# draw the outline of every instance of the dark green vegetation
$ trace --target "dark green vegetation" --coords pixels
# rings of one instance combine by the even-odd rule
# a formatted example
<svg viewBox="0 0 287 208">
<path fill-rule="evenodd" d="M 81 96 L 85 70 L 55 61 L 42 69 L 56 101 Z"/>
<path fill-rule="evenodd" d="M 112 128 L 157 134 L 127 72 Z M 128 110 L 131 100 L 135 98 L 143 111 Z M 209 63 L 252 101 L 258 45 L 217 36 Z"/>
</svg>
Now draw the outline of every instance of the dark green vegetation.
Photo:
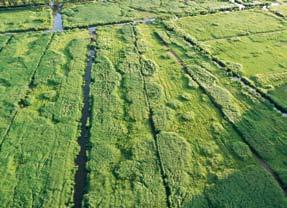
<svg viewBox="0 0 287 208">
<path fill-rule="evenodd" d="M 87 39 L 87 32 L 74 32 L 55 35 L 41 35 L 37 34 L 29 35 L 15 35 L 7 46 L 1 53 L 1 96 L 1 117 L 0 170 L 1 176 L 0 187 L 0 196 L 1 206 L 6 207 L 63 207 L 72 203 L 72 196 L 75 170 L 74 159 L 78 151 L 77 139 L 78 135 L 78 121 L 81 116 L 82 96 L 82 86 L 81 82 L 85 66 Z"/>
<path fill-rule="evenodd" d="M 228 1 L 113 0 L 79 3 L 63 1 L 52 9 L 43 1 L 5 2 L 5 5 L 39 5 L 35 7 L 0 9 L 0 147 L 0 207 L 105 207 L 212 208 L 287 208 L 287 103 L 286 99 L 287 91 L 287 24 L 284 15 L 284 2 L 270 5 L 264 1 L 245 1 L 233 3 Z M 61 23 L 61 13 L 63 17 L 64 32 Z"/>
<path fill-rule="evenodd" d="M 0 7 L 4 8 L 17 7 L 35 6 L 39 6 L 48 5 L 51 3 L 51 0 L 0 0 Z M 56 4 L 60 3 L 71 2 L 86 2 L 90 0 L 54 0 L 53 2 L 57 3 Z"/>
</svg>

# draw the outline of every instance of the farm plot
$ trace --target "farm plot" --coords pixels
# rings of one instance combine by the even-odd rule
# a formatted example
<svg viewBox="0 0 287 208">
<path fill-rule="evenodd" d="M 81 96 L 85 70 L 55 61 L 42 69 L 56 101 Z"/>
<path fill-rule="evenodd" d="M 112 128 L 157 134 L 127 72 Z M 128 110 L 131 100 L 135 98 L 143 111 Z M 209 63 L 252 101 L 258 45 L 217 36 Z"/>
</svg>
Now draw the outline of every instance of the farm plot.
<svg viewBox="0 0 287 208">
<path fill-rule="evenodd" d="M 93 68 L 92 77 L 93 82 L 91 86 L 92 106 L 91 133 L 90 137 L 91 149 L 89 153 L 88 169 L 89 173 L 88 180 L 88 187 L 85 204 L 89 207 L 99 204 L 103 207 L 117 207 L 121 206 L 132 207 L 166 207 L 166 197 L 157 157 L 156 150 L 151 130 L 149 126 L 149 110 L 147 107 L 144 92 L 143 81 L 140 72 L 140 63 L 134 47 L 133 40 L 131 34 L 131 28 L 128 26 L 120 28 L 116 27 L 112 28 L 102 28 L 97 31 L 97 57 Z"/>
<path fill-rule="evenodd" d="M 271 94 L 274 99 L 279 103 L 287 107 L 286 93 L 287 75 L 287 30 L 282 32 L 278 32 L 265 34 L 251 35 L 247 37 L 241 37 L 232 39 L 209 41 L 205 42 L 209 47 L 211 54 L 220 58 L 230 64 L 239 66 L 235 69 L 239 71 L 238 72 L 254 81 L 256 85 L 264 89 Z"/>
<path fill-rule="evenodd" d="M 178 0 L 174 1 L 164 0 L 163 1 L 157 0 L 153 1 L 147 0 L 141 0 L 139 1 L 126 1 L 129 6 L 138 10 L 143 11 L 149 11 L 154 13 L 172 15 L 188 15 L 197 14 L 201 12 L 207 12 L 211 10 L 221 9 L 232 8 L 236 6 L 228 1 L 205 1 L 207 0 L 199 1 L 182 1 Z"/>
<path fill-rule="evenodd" d="M 134 1 L 129 1 L 125 1 L 105 2 L 97 2 L 82 4 L 66 4 L 63 10 L 63 14 L 64 24 L 66 28 L 73 27 L 81 26 L 82 27 L 90 25 L 100 25 L 117 23 L 121 23 L 134 20 L 141 19 L 147 19 L 162 16 L 184 15 L 188 15 L 195 14 L 202 12 L 207 12 L 211 10 L 230 8 L 236 7 L 235 5 L 229 2 L 223 1 L 198 1 L 200 2 L 188 1 L 185 2 L 181 1 L 152 1 L 148 0 Z"/>
<path fill-rule="evenodd" d="M 278 18 L 274 15 L 268 12 L 257 10 L 248 10 L 244 11 L 240 11 L 228 13 L 213 14 L 204 16 L 186 17 L 173 21 L 174 24 L 179 28 L 183 30 L 199 41 L 203 41 L 241 36 L 257 33 L 261 33 L 282 30 L 286 28 L 286 22 Z"/>
<path fill-rule="evenodd" d="M 232 73 L 227 73 L 224 68 L 219 67 L 217 64 L 213 63 L 212 58 L 201 52 L 195 47 L 191 46 L 181 39 L 175 37 L 179 34 L 173 34 L 171 44 L 174 49 L 182 59 L 187 68 L 187 72 L 196 80 L 211 98 L 228 120 L 237 130 L 245 143 L 249 145 L 255 155 L 264 160 L 272 169 L 282 187 L 286 187 L 287 182 L 286 171 L 286 165 L 284 162 L 286 155 L 285 149 L 287 134 L 286 117 L 274 110 L 272 106 L 251 88 L 232 76 Z"/>
<path fill-rule="evenodd" d="M 286 203 L 281 190 L 279 191 L 277 184 L 273 183 L 271 178 L 267 179 L 267 174 L 263 171 L 255 164 L 255 160 L 246 144 L 242 140 L 242 136 L 233 126 L 228 120 L 224 119 L 216 105 L 192 77 L 184 71 L 182 63 L 173 53 L 162 46 L 153 32 L 159 32 L 160 29 L 152 30 L 146 26 L 141 25 L 137 31 L 138 37 L 138 46 L 142 59 L 150 61 L 156 65 L 156 70 L 151 73 L 146 73 L 145 80 L 147 88 L 147 92 L 153 114 L 153 119 L 157 134 L 159 151 L 161 156 L 163 167 L 166 172 L 171 191 L 170 197 L 171 203 L 171 207 L 183 207 L 187 206 L 196 207 L 226 207 L 232 198 L 233 201 L 231 206 L 238 207 L 242 206 L 247 207 L 256 207 L 260 203 L 255 199 L 263 193 L 270 195 L 265 192 L 264 186 L 257 186 L 257 193 L 251 192 L 244 195 L 238 195 L 240 188 L 230 185 L 238 183 L 244 186 L 254 180 L 252 172 L 258 170 L 258 184 L 267 180 L 270 188 L 278 191 L 279 199 L 275 195 L 271 197 L 277 201 L 279 207 Z M 272 200 L 268 202 L 266 200 L 261 206 L 272 207 Z M 143 72 L 153 70 L 148 70 L 148 65 L 143 65 Z M 249 197 L 255 198 L 249 201 Z M 180 54 L 180 58 L 184 54 Z"/>
<path fill-rule="evenodd" d="M 156 207 L 204 207 L 211 206 L 215 207 L 234 206 L 254 207 L 258 206 L 267 207 L 283 207 L 287 205 L 282 191 L 276 182 L 255 160 L 248 146 L 243 142 L 241 137 L 230 122 L 223 117 L 220 111 L 192 78 L 184 72 L 181 64 L 176 58 L 159 40 L 154 33 L 164 33 L 162 28 L 141 25 L 141 26 L 106 27 L 97 31 L 97 59 L 93 69 L 91 133 L 90 139 L 91 143 L 88 166 L 89 174 L 88 192 L 86 196 L 86 205 L 101 204 L 101 206 Z M 247 190 L 242 194 L 241 189 Z M 257 200 L 263 198 L 267 200 Z"/>
<path fill-rule="evenodd" d="M 108 24 L 119 23 L 133 20 L 134 19 L 141 19 L 156 16 L 152 14 L 147 12 L 140 12 L 133 9 L 129 8 L 122 4 L 116 3 L 97 2 L 93 3 L 90 3 L 78 5 L 66 4 L 62 12 L 63 14 L 63 21 L 65 28 L 74 27 L 80 26 L 83 27 L 91 25 L 97 25 Z"/>
<path fill-rule="evenodd" d="M 286 74 L 287 72 L 286 64 L 287 56 L 286 22 L 269 13 L 260 11 L 246 11 L 242 12 L 236 12 L 229 14 L 217 14 L 204 17 L 198 17 L 184 18 L 174 23 L 178 29 L 182 29 L 187 34 L 199 41 L 199 44 L 211 55 L 223 61 L 230 68 L 235 72 L 253 81 L 255 85 L 268 93 L 279 104 L 287 108 L 287 103 L 285 98 L 287 78 Z M 195 24 L 188 23 L 195 21 Z M 262 21 L 262 25 L 257 23 Z"/>
<path fill-rule="evenodd" d="M 51 35 L 45 34 L 18 34 L 20 35 L 0 36 L 5 40 L 2 45 L 4 45 L 0 53 L 0 89 L 1 93 L 0 100 L 0 131 L 1 143 L 3 136 L 7 130 L 12 119 L 16 112 L 18 103 L 21 99 L 25 97 L 25 94 L 28 89 L 28 86 L 35 70 L 38 66 L 38 64 L 51 38 Z"/>
<path fill-rule="evenodd" d="M 22 31 L 31 30 L 42 30 L 51 28 L 51 12 L 49 7 L 45 7 L 41 8 L 35 8 L 23 9 L 21 8 L 0 10 L 0 32 Z"/>
<path fill-rule="evenodd" d="M 23 92 L 21 96 L 16 92 L 11 92 L 8 96 L 12 97 L 16 95 L 21 98 L 18 103 L 16 100 L 12 102 L 16 108 L 16 114 L 4 136 L 1 136 L 0 157 L 0 173 L 2 177 L 0 181 L 0 199 L 1 205 L 8 207 L 61 207 L 72 206 L 72 197 L 74 178 L 75 165 L 74 161 L 79 148 L 77 142 L 79 121 L 81 116 L 82 98 L 82 78 L 84 73 L 88 40 L 88 32 L 70 32 L 51 36 L 49 35 L 37 37 L 43 41 L 48 37 L 52 38 L 44 53 L 40 53 L 36 50 L 30 51 L 22 47 L 15 47 L 13 52 L 20 57 L 21 53 L 25 57 L 33 57 L 33 54 L 40 54 L 40 61 L 30 61 L 29 64 L 38 63 L 30 68 L 38 69 L 33 72 L 33 77 L 29 72 L 30 81 L 26 82 L 26 86 L 21 86 L 17 85 L 17 88 L 23 88 Z M 13 84 L 13 75 L 25 71 L 25 68 L 16 68 L 10 71 L 11 76 L 5 76 L 10 84 Z M 21 66 L 26 62 L 20 59 L 17 59 L 13 62 Z M 34 40 L 34 44 L 28 45 L 38 45 Z M 28 38 L 33 39 L 30 34 Z M 23 40 L 23 36 L 18 42 Z M 7 48 L 12 48 L 12 45 Z"/>
</svg>

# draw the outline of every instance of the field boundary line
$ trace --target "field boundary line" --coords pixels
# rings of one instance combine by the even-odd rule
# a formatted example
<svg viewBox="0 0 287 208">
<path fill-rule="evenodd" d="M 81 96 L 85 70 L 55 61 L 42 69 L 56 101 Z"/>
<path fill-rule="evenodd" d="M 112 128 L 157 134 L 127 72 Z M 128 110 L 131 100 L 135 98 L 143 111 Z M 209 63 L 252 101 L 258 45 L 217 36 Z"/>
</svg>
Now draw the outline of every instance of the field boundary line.
<svg viewBox="0 0 287 208">
<path fill-rule="evenodd" d="M 12 40 L 14 37 L 12 34 L 6 41 L 0 49 L 0 54 L 2 51 L 2 49 L 3 51 L 5 47 L 6 48 Z"/>
<path fill-rule="evenodd" d="M 283 106 L 273 99 L 270 95 L 266 93 L 255 85 L 247 78 L 243 76 L 236 72 L 226 65 L 223 61 L 216 57 L 212 55 L 202 47 L 200 45 L 196 39 L 192 37 L 189 37 L 185 34 L 180 34 L 177 36 L 181 38 L 191 47 L 195 47 L 197 51 L 199 51 L 201 55 L 204 55 L 210 58 L 210 60 L 220 68 L 231 74 L 233 78 L 237 78 L 244 85 L 255 91 L 262 98 L 267 102 L 266 104 L 273 106 L 275 111 L 279 111 L 282 114 L 287 114 L 287 108 Z M 178 34 L 176 30 L 176 29 L 168 27 L 166 23 L 162 23 L 167 31 L 173 32 L 176 34 Z"/>
<path fill-rule="evenodd" d="M 211 10 L 207 10 L 193 13 L 185 14 L 170 15 L 169 17 L 162 15 L 164 16 L 155 16 L 148 18 L 137 18 L 129 20 L 125 20 L 114 22 L 116 21 L 105 23 L 98 23 L 83 25 L 69 26 L 65 26 L 63 23 L 63 30 L 62 32 L 68 31 L 76 29 L 87 29 L 93 27 L 115 26 L 120 25 L 135 23 L 138 24 L 144 24 L 148 23 L 144 21 L 151 19 L 154 19 L 154 21 L 161 20 L 171 20 L 175 17 L 178 19 L 186 17 L 203 16 L 205 16 L 218 13 L 235 12 L 239 12 L 247 10 L 253 10 L 251 9 L 261 8 L 265 6 L 269 6 L 271 4 L 269 3 L 261 3 L 259 4 L 246 6 L 245 8 L 241 10 L 236 6 L 232 7 L 222 8 Z M 52 33 L 53 31 L 48 28 L 30 28 L 26 29 L 17 29 L 13 30 L 1 31 L 0 34 L 15 34 L 22 33 L 39 32 L 43 32 Z M 64 3 L 63 6 L 64 8 Z"/>
<path fill-rule="evenodd" d="M 250 37 L 258 35 L 272 34 L 274 33 L 283 32 L 287 30 L 287 29 L 279 29 L 277 30 L 263 31 L 251 33 L 241 34 L 222 37 L 208 39 L 206 40 L 199 40 L 199 41 L 204 43 L 212 41 L 217 41 L 226 40 L 234 38 L 246 37 Z"/>
<path fill-rule="evenodd" d="M 35 76 L 41 63 L 42 63 L 43 58 L 46 54 L 54 38 L 55 34 L 54 32 L 51 36 L 51 38 L 50 38 L 48 43 L 45 48 L 45 49 L 42 54 L 37 64 L 35 69 L 32 74 L 28 87 L 30 88 L 28 89 L 33 89 L 34 86 Z"/>
<path fill-rule="evenodd" d="M 171 185 L 170 187 L 169 180 L 168 175 L 167 175 L 163 164 L 162 159 L 159 148 L 158 139 L 158 135 L 160 134 L 160 130 L 156 129 L 154 119 L 154 113 L 152 108 L 150 102 L 148 95 L 146 84 L 146 79 L 145 81 L 144 75 L 141 68 L 140 67 L 140 72 L 141 78 L 143 82 L 143 90 L 145 97 L 146 103 L 149 113 L 149 122 L 150 130 L 152 134 L 154 142 L 156 152 L 155 152 L 160 170 L 160 172 L 166 196 L 166 202 L 167 208 L 171 208 L 172 206 L 171 196 L 172 192 Z M 133 25 L 132 28 L 134 39 L 134 45 L 139 58 L 140 61 L 142 58 L 138 48 L 138 35 L 135 28 L 135 25 Z"/>
<path fill-rule="evenodd" d="M 205 88 L 193 75 L 189 73 L 188 68 L 185 64 L 183 60 L 169 47 L 167 43 L 159 37 L 163 45 L 169 50 L 176 60 L 181 66 L 183 70 L 183 73 L 189 76 L 192 80 L 198 84 L 200 88 L 203 92 L 205 94 L 209 97 L 209 99 L 220 113 L 222 118 L 228 122 L 229 123 L 230 123 L 234 131 L 239 135 L 242 140 L 249 148 L 252 153 L 253 156 L 258 165 L 268 173 L 275 180 L 286 196 L 287 196 L 287 186 L 286 188 L 283 181 L 276 172 L 260 155 L 255 148 L 251 146 L 251 144 L 247 141 L 242 133 L 238 128 L 225 114 L 221 109 L 221 108 L 217 102 L 210 94 Z"/>
<path fill-rule="evenodd" d="M 16 110 L 13 115 L 11 120 L 10 121 L 9 125 L 6 130 L 1 140 L 0 147 L 0 152 L 2 151 L 2 147 L 5 141 L 7 136 L 9 133 L 16 118 L 18 113 L 18 110 Z"/>
<path fill-rule="evenodd" d="M 0 153 L 2 149 L 2 147 L 7 137 L 8 136 L 14 122 L 17 116 L 19 111 L 22 107 L 20 103 L 27 95 L 28 97 L 29 91 L 33 88 L 31 87 L 34 81 L 35 77 L 34 77 L 40 64 L 50 45 L 54 36 L 55 35 L 52 35 L 47 44 L 42 54 L 39 59 L 35 68 L 36 68 L 33 72 L 31 76 L 30 80 L 28 83 L 28 88 L 24 94 L 24 96 L 18 100 L 18 108 L 15 110 L 11 120 L 10 121 L 9 125 L 6 130 L 2 138 L 1 137 L 0 149 Z"/>
</svg>

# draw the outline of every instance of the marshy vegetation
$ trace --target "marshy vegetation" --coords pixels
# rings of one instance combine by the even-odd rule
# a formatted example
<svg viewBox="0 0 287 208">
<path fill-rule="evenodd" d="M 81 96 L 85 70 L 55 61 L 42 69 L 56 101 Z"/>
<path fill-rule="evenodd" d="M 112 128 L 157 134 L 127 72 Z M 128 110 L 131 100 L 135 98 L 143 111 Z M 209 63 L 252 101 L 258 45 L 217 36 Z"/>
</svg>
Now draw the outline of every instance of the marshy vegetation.
<svg viewBox="0 0 287 208">
<path fill-rule="evenodd" d="M 192 207 L 197 208 L 214 207 L 283 208 L 287 206 L 286 192 L 287 184 L 287 101 L 287 45 L 286 20 L 284 16 L 284 1 L 275 5 L 264 1 L 199 1 L 139 0 L 79 2 L 70 1 L 54 2 L 55 7 L 49 7 L 50 1 L 17 2 L 3 1 L 0 17 L 0 205 L 4 207 L 164 207 L 171 208 Z M 55 27 L 55 21 L 61 22 L 60 30 Z M 56 21 L 55 13 L 60 15 Z"/>
</svg>

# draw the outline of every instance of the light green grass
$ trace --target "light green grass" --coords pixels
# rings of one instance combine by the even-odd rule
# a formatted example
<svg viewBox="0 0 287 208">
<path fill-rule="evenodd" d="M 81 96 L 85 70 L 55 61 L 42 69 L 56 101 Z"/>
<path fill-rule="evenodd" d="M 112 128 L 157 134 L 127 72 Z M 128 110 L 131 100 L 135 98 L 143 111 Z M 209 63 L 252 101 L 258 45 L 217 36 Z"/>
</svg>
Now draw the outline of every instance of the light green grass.
<svg viewBox="0 0 287 208">
<path fill-rule="evenodd" d="M 279 88 L 287 82 L 286 70 L 287 62 L 287 45 L 286 32 L 285 28 L 286 22 L 270 13 L 256 10 L 257 11 L 246 11 L 223 14 L 219 14 L 197 17 L 192 17 L 182 18 L 177 21 L 171 21 L 170 25 L 182 31 L 181 33 L 188 34 L 192 39 L 200 41 L 198 43 L 211 55 L 226 63 L 226 65 L 240 75 L 248 78 L 254 82 L 256 86 L 261 88 L 268 92 L 280 105 L 287 107 L 285 100 L 283 91 L 276 93 Z M 195 24 L 187 24 L 191 20 L 196 21 Z"/>
<path fill-rule="evenodd" d="M 148 120 L 149 114 L 144 94 L 143 81 L 140 74 L 140 67 L 139 58 L 135 51 L 130 25 L 120 28 L 117 27 L 97 29 L 97 57 L 94 64 L 92 77 L 93 81 L 91 86 L 92 106 L 91 133 L 90 139 L 91 147 L 89 153 L 88 170 L 89 168 L 88 192 L 85 198 L 85 206 L 92 207 L 99 203 L 104 207 L 166 207 L 166 200 L 165 193 L 156 154 L 154 141 Z"/>
<path fill-rule="evenodd" d="M 13 104 L 17 109 L 17 114 L 15 118 L 11 123 L 10 131 L 1 139 L 0 164 L 0 172 L 2 177 L 0 181 L 0 200 L 2 205 L 8 207 L 52 207 L 56 206 L 61 207 L 72 206 L 75 165 L 74 161 L 79 148 L 77 143 L 77 139 L 79 134 L 78 128 L 81 115 L 82 99 L 82 82 L 85 66 L 87 45 L 89 40 L 86 32 L 74 32 L 70 33 L 63 33 L 55 36 L 47 52 L 43 58 L 36 73 L 35 80 L 33 84 L 33 88 L 28 91 L 28 84 L 21 86 L 11 86 L 23 89 L 22 101 L 19 105 L 16 99 Z M 16 75 L 17 70 L 22 71 L 16 67 L 10 76 Z M 7 91 L 6 96 L 14 97 L 13 94 Z M 32 58 L 31 54 L 38 53 L 38 51 L 34 50 L 29 52 Z M 46 36 L 37 36 L 44 41 Z M 18 47 L 18 52 L 25 52 L 23 47 L 21 51 Z M 8 81 L 12 78 L 6 76 Z"/>
<path fill-rule="evenodd" d="M 269 75 L 271 77 L 286 71 L 287 61 L 287 31 L 278 32 L 254 35 L 251 35 L 246 37 L 242 37 L 220 40 L 208 41 L 204 43 L 208 48 L 212 55 L 219 57 L 222 60 L 226 62 L 237 63 L 243 65 L 239 72 L 248 77 L 254 77 L 255 80 L 257 76 L 258 81 L 266 85 L 271 84 L 277 80 L 263 81 L 265 75 L 267 80 Z"/>
<path fill-rule="evenodd" d="M 201 55 L 195 50 L 191 52 L 192 48 L 183 41 L 174 37 L 175 41 L 173 41 L 174 46 L 177 51 L 189 68 L 189 72 L 201 85 L 218 106 L 218 107 L 226 117 L 238 130 L 241 134 L 243 139 L 272 167 L 279 176 L 285 185 L 287 183 L 285 157 L 285 141 L 287 137 L 285 133 L 287 128 L 286 123 L 286 118 L 274 110 L 273 106 L 259 98 L 251 91 L 250 91 L 235 80 L 228 76 L 224 69 L 220 68 L 212 63 L 210 58 Z"/>
<path fill-rule="evenodd" d="M 148 93 L 154 115 L 155 126 L 160 133 L 158 135 L 158 143 L 164 169 L 166 171 L 168 180 L 172 190 L 171 197 L 172 207 L 223 207 L 227 206 L 232 207 L 238 207 L 242 206 L 251 207 L 273 207 L 276 202 L 276 206 L 283 207 L 286 202 L 282 192 L 272 178 L 261 168 L 257 165 L 249 149 L 231 125 L 222 115 L 205 93 L 200 89 L 192 78 L 184 72 L 181 65 L 174 55 L 162 45 L 154 32 L 163 32 L 161 28 L 155 28 L 142 25 L 138 27 L 140 50 L 144 58 L 152 61 L 158 66 L 156 71 L 150 76 L 146 76 L 145 79 L 147 86 L 153 86 L 151 93 L 147 87 Z M 248 186 L 252 183 L 257 191 L 241 194 L 240 188 L 233 184 L 241 184 L 238 186 Z M 256 199 L 263 194 L 270 198 L 263 203 Z M 254 176 L 259 178 L 256 184 L 266 183 L 263 185 L 255 185 L 254 180 Z M 221 103 L 230 101 L 223 99 L 228 98 L 223 96 Z M 185 54 L 178 53 L 184 60 Z M 267 186 L 270 191 L 265 192 L 265 185 Z M 230 202 L 233 197 L 237 201 Z M 226 91 L 222 91 L 219 93 L 226 93 Z"/>
<path fill-rule="evenodd" d="M 63 12 L 63 18 L 65 27 L 77 26 L 96 25 L 107 24 L 112 23 L 116 23 L 124 21 L 149 17 L 153 17 L 155 15 L 145 12 L 139 12 L 124 6 L 124 5 L 116 3 L 110 3 L 98 2 L 96 3 L 91 3 L 79 5 L 68 5 L 64 7 Z"/>
<path fill-rule="evenodd" d="M 270 7 L 271 11 L 275 12 L 283 16 L 283 17 L 287 17 L 287 5 L 285 1 L 285 4 L 277 6 L 272 6 Z"/>
<path fill-rule="evenodd" d="M 174 22 L 177 26 L 194 37 L 198 40 L 201 41 L 219 38 L 223 38 L 237 36 L 252 33 L 264 32 L 285 29 L 286 23 L 267 12 L 259 11 L 256 10 L 252 11 L 248 11 L 244 11 L 228 13 L 213 14 L 205 16 L 188 17 L 182 18 Z"/>
<path fill-rule="evenodd" d="M 82 4 L 83 5 L 77 4 L 79 5 L 66 4 L 63 10 L 64 25 L 67 27 L 79 26 L 96 25 L 115 23 L 119 23 L 125 21 L 136 20 L 134 19 L 150 18 L 162 16 L 185 15 L 198 13 L 203 11 L 207 12 L 209 10 L 222 8 L 233 7 L 234 5 L 229 2 L 225 1 L 178 1 L 172 1 L 146 0 L 136 1 L 124 0 L 126 1 L 102 2 L 97 2 Z"/>
<path fill-rule="evenodd" d="M 234 70 L 253 80 L 257 86 L 265 89 L 271 92 L 272 96 L 281 104 L 287 106 L 284 91 L 280 91 L 282 85 L 284 86 L 287 82 L 287 35 L 287 31 L 278 32 L 263 34 L 253 35 L 246 37 L 242 37 L 224 40 L 208 41 L 204 43 L 207 47 L 209 52 L 213 55 L 219 58 L 230 65 L 236 64 L 240 67 Z"/>
<path fill-rule="evenodd" d="M 38 9 L 14 9 L 0 10 L 0 32 L 3 32 L 19 30 L 27 30 L 31 29 L 32 30 L 47 29 L 51 28 L 51 13 L 50 8 L 46 7 Z"/>
</svg>

